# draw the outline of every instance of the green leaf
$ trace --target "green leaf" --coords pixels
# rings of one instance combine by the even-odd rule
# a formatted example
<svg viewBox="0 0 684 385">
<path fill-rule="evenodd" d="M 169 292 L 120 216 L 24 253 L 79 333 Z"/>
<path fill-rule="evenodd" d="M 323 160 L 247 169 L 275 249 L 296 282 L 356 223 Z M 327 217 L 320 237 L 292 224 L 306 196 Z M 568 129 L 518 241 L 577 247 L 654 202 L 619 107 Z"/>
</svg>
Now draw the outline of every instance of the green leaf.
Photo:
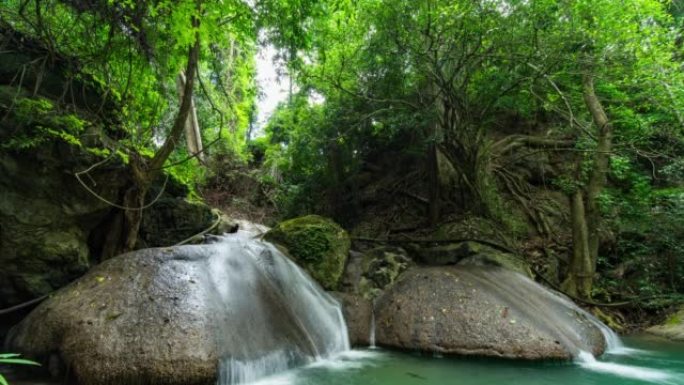
<svg viewBox="0 0 684 385">
<path fill-rule="evenodd" d="M 23 359 L 10 358 L 8 359 L 0 359 L 0 363 L 5 364 L 13 364 L 28 365 L 41 366 L 40 364 L 34 361 Z"/>
<path fill-rule="evenodd" d="M 9 384 L 4 377 L 0 374 L 0 385 L 9 385 Z"/>
</svg>

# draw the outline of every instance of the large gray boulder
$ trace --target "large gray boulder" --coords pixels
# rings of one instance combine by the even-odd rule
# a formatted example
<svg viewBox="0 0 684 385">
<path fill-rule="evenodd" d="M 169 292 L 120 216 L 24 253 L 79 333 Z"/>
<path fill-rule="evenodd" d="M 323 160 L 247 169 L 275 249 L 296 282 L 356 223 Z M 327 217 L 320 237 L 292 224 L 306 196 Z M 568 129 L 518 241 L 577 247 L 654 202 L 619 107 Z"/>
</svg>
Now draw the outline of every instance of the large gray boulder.
<svg viewBox="0 0 684 385">
<path fill-rule="evenodd" d="M 533 360 L 548 359 L 570 359 L 583 350 L 597 355 L 604 352 L 605 342 L 600 330 L 590 316 L 564 297 L 550 291 L 521 274 L 495 266 L 468 265 L 433 267 L 414 267 L 405 272 L 394 285 L 378 298 L 375 309 L 377 345 L 383 346 L 448 354 L 471 355 Z"/>
<path fill-rule="evenodd" d="M 325 356 L 348 348 L 348 339 L 339 305 L 289 260 L 270 245 L 242 233 L 216 239 L 214 244 L 147 249 L 118 256 L 95 267 L 79 280 L 57 292 L 36 309 L 9 334 L 8 349 L 45 361 L 57 356 L 80 383 L 91 385 L 120 384 L 214 384 L 220 375 L 231 383 L 255 380 L 259 376 L 308 362 L 314 357 Z"/>
</svg>

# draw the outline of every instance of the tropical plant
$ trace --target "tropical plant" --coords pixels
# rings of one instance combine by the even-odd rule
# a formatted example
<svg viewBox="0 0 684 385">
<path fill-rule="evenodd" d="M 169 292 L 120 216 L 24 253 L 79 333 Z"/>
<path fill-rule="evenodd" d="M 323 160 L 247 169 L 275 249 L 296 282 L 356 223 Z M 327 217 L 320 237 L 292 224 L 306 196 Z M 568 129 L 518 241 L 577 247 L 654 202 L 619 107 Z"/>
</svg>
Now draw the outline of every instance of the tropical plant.
<svg viewBox="0 0 684 385">
<path fill-rule="evenodd" d="M 0 364 L 25 365 L 31 365 L 40 366 L 40 364 L 34 361 L 20 358 L 20 354 L 12 353 L 0 353 Z M 5 378 L 1 373 L 0 375 L 0 385 L 9 385 L 8 381 Z"/>
</svg>

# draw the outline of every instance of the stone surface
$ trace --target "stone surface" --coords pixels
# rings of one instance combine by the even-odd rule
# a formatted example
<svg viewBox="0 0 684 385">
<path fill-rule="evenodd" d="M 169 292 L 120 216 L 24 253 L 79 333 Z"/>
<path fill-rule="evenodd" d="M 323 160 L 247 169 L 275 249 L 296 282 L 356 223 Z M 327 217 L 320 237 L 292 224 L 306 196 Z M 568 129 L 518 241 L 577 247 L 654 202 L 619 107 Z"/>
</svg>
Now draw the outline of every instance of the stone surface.
<svg viewBox="0 0 684 385">
<path fill-rule="evenodd" d="M 145 211 L 141 225 L 138 248 L 169 246 L 174 245 L 208 229 L 217 221 L 217 216 L 206 204 L 199 202 L 191 202 L 185 199 L 178 197 L 164 196 L 154 205 Z M 221 220 L 221 229 L 217 229 L 218 233 L 230 232 L 230 221 L 226 218 Z"/>
<path fill-rule="evenodd" d="M 649 333 L 677 341 L 684 341 L 684 305 L 677 312 L 673 314 L 662 324 L 651 327 L 646 330 Z"/>
<path fill-rule="evenodd" d="M 0 309 L 51 292 L 84 273 L 90 266 L 90 252 L 88 244 L 90 232 L 106 217 L 111 207 L 94 197 L 81 187 L 73 175 L 75 171 L 84 169 L 96 161 L 71 146 L 64 144 L 54 143 L 29 152 L 18 154 L 0 152 L 0 216 L 0 271 Z M 115 199 L 125 178 L 120 170 L 104 168 L 90 175 L 97 186 L 97 193 L 108 199 Z"/>
<path fill-rule="evenodd" d="M 475 241 L 463 241 L 465 242 L 451 243 L 433 247 L 416 249 L 416 253 L 420 261 L 425 265 L 440 266 L 458 264 L 485 265 L 490 265 L 503 267 L 520 273 L 529 277 L 533 276 L 531 269 L 527 263 L 522 258 L 518 256 Z"/>
<path fill-rule="evenodd" d="M 399 277 L 412 263 L 405 250 L 398 247 L 382 246 L 368 251 L 363 255 L 362 274 L 359 283 L 358 291 L 364 298 L 376 298 L 384 290 L 392 285 Z"/>
<path fill-rule="evenodd" d="M 601 332 L 582 310 L 563 297 L 551 292 L 522 275 L 499 267 L 489 266 L 458 265 L 438 267 L 412 267 L 400 277 L 396 284 L 377 299 L 375 310 L 377 345 L 395 348 L 452 354 L 486 356 L 532 360 L 547 359 L 570 359 L 583 349 L 600 355 L 606 347 Z"/>
<path fill-rule="evenodd" d="M 282 222 L 265 234 L 265 239 L 283 246 L 287 249 L 292 258 L 301 266 L 320 284 L 327 290 L 336 290 L 343 273 L 350 247 L 351 241 L 346 231 L 330 219 L 315 215 L 311 215 L 293 219 Z"/>
<path fill-rule="evenodd" d="M 349 347 L 340 308 L 336 300 L 321 290 L 286 257 L 269 244 L 254 239 L 252 234 L 242 232 L 223 238 L 218 237 L 210 244 L 139 250 L 110 259 L 95 267 L 77 281 L 62 289 L 45 301 L 8 335 L 8 349 L 45 362 L 58 356 L 69 369 L 69 377 L 89 385 L 134 384 L 184 385 L 215 384 L 218 376 L 224 374 L 242 381 L 252 381 L 254 375 L 265 375 L 311 361 L 314 356 L 326 357 Z"/>
<path fill-rule="evenodd" d="M 372 317 L 372 305 L 371 301 L 360 296 L 348 293 L 334 292 L 331 294 L 341 303 L 351 345 L 357 347 L 366 347 L 370 345 L 370 340 Z"/>
</svg>

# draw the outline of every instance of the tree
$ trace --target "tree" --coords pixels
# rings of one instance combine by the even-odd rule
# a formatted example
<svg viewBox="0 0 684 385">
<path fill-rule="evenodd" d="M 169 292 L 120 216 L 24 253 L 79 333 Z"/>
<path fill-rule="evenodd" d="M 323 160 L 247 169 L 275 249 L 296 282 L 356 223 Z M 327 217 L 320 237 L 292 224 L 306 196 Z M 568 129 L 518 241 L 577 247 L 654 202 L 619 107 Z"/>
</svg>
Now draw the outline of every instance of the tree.
<svg viewBox="0 0 684 385">
<path fill-rule="evenodd" d="M 107 150 L 113 156 L 119 156 L 127 163 L 131 171 L 130 184 L 116 206 L 122 209 L 112 223 L 104 258 L 136 247 L 138 232 L 144 209 L 154 203 L 148 192 L 169 167 L 187 163 L 211 150 L 211 144 L 232 139 L 222 137 L 226 120 L 230 119 L 233 133 L 237 134 L 237 122 L 246 125 L 245 115 L 252 115 L 254 87 L 244 80 L 243 68 L 253 69 L 253 60 L 245 60 L 236 47 L 236 43 L 248 48 L 255 45 L 259 28 L 267 28 L 276 42 L 298 49 L 304 39 L 297 23 L 305 23 L 314 1 L 281 2 L 268 0 L 254 2 L 238 0 L 215 2 L 196 0 L 170 1 L 166 0 L 121 2 L 69 0 L 12 0 L 0 10 L 0 20 L 21 32 L 38 39 L 50 50 L 78 58 L 81 71 L 102 84 L 106 94 L 121 106 L 123 128 Z M 198 117 L 206 122 L 219 121 L 220 125 L 210 125 L 194 139 L 199 143 L 202 135 L 213 138 L 203 149 L 184 153 L 181 144 L 186 122 L 194 120 L 193 99 L 200 90 Z M 288 24 L 288 31 L 281 27 L 273 13 L 290 11 L 301 6 L 300 15 Z M 179 73 L 185 76 L 180 99 L 176 105 L 171 90 Z M 231 84 L 226 87 L 226 78 Z"/>
</svg>

